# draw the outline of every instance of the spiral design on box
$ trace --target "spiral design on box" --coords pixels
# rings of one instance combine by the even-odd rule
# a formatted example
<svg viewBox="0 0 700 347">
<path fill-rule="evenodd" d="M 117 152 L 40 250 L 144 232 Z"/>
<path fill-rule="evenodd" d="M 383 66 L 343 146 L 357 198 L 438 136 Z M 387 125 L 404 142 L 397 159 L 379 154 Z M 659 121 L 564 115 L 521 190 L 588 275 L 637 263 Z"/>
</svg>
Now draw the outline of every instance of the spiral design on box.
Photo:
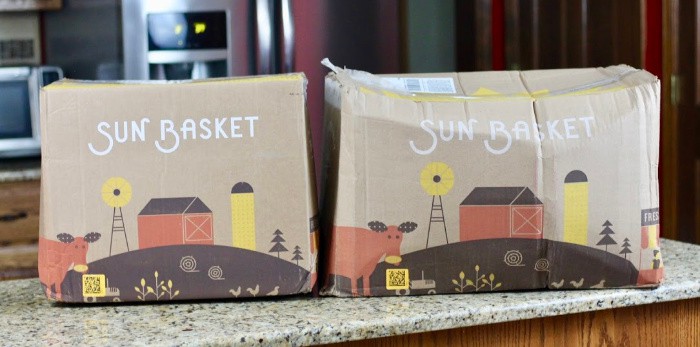
<svg viewBox="0 0 700 347">
<path fill-rule="evenodd" d="M 504 260 L 504 262 L 509 266 L 524 266 L 524 264 L 522 264 L 523 258 L 523 257 L 520 251 L 516 250 L 510 250 L 505 253 Z"/>
<path fill-rule="evenodd" d="M 185 256 L 181 258 L 180 264 L 180 268 L 185 272 L 197 272 L 197 268 L 196 270 L 197 265 L 196 260 L 194 257 L 190 256 Z"/>
<path fill-rule="evenodd" d="M 223 280 L 223 272 L 220 266 L 213 266 L 209 268 L 208 272 L 208 276 L 213 280 Z"/>
<path fill-rule="evenodd" d="M 543 258 L 536 260 L 536 262 L 534 268 L 537 271 L 549 271 L 549 262 L 547 259 Z"/>
</svg>

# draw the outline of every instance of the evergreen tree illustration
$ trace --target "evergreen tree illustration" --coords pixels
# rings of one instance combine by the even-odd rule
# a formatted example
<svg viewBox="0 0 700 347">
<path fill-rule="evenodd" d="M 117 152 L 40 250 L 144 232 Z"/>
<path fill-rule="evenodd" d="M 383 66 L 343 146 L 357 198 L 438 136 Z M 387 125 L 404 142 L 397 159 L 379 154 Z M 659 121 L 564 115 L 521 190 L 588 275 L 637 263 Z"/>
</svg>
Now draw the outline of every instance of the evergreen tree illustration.
<svg viewBox="0 0 700 347">
<path fill-rule="evenodd" d="M 301 253 L 300 246 L 296 245 L 293 252 L 294 256 L 291 260 L 296 261 L 297 266 L 298 265 L 299 261 L 304 259 L 301 255 Z"/>
<path fill-rule="evenodd" d="M 608 249 L 608 246 L 611 245 L 617 244 L 617 242 L 610 236 L 614 234 L 614 232 L 610 227 L 613 225 L 607 219 L 604 224 L 603 223 L 604 228 L 599 235 L 603 235 L 602 239 L 595 245 L 601 246 L 601 245 L 605 246 L 605 250 L 607 253 Z"/>
<path fill-rule="evenodd" d="M 628 238 L 625 238 L 622 245 L 621 244 L 622 249 L 619 253 L 619 254 L 623 254 L 626 260 L 626 258 L 627 254 L 632 253 L 632 252 L 629 247 L 631 246 Z"/>
<path fill-rule="evenodd" d="M 283 233 L 278 229 L 273 233 L 275 236 L 271 242 L 276 244 L 269 250 L 270 253 L 275 252 L 277 253 L 279 259 L 280 257 L 280 252 L 287 252 L 288 250 L 282 243 L 287 241 L 282 237 Z"/>
</svg>

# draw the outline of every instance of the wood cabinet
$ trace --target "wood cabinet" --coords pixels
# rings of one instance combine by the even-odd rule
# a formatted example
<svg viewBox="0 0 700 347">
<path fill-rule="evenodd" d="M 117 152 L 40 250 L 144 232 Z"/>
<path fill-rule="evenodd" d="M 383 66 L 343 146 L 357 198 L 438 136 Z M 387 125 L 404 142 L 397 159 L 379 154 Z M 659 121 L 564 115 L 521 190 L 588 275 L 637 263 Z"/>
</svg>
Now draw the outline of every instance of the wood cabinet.
<svg viewBox="0 0 700 347">
<path fill-rule="evenodd" d="M 331 345 L 345 347 L 366 346 L 501 346 L 698 346 L 700 342 L 700 299 L 693 299 L 574 314 L 454 329 L 342 343 Z"/>
<path fill-rule="evenodd" d="M 0 183 L 0 280 L 14 278 L 32 277 L 36 275 L 37 259 L 37 244 L 39 233 L 39 210 L 40 184 L 39 180 L 18 182 Z"/>
</svg>

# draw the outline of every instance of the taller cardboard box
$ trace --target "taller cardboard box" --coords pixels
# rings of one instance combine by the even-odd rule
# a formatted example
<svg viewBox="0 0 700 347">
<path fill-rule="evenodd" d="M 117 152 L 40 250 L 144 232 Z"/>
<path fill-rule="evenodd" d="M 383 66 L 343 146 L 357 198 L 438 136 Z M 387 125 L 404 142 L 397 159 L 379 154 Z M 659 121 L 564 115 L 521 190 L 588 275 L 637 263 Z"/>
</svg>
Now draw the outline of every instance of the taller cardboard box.
<svg viewBox="0 0 700 347">
<path fill-rule="evenodd" d="M 327 256 L 323 293 L 337 296 L 453 293 L 548 288 L 561 289 L 656 286 L 664 275 L 659 246 L 658 182 L 659 116 L 659 80 L 650 74 L 624 65 L 605 68 L 380 76 L 338 68 L 326 78 L 326 129 L 324 226 Z"/>
<path fill-rule="evenodd" d="M 42 151 L 41 224 L 39 246 L 39 275 L 46 294 L 52 299 L 69 302 L 179 300 L 205 298 L 231 298 L 285 295 L 310 292 L 314 284 L 317 252 L 316 195 L 305 103 L 306 80 L 302 73 L 264 77 L 157 83 L 106 83 L 62 81 L 44 88 L 41 101 Z"/>
</svg>

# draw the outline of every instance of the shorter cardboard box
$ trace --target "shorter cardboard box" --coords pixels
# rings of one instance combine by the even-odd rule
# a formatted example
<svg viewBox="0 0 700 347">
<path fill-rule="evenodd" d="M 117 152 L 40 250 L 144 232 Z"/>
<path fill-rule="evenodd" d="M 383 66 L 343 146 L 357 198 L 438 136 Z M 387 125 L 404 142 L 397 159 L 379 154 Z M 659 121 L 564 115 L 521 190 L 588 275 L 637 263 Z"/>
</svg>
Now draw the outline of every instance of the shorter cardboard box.
<svg viewBox="0 0 700 347">
<path fill-rule="evenodd" d="M 317 249 L 316 195 L 305 98 L 307 80 L 303 74 L 156 83 L 59 81 L 41 90 L 42 173 L 39 254 L 39 277 L 48 298 L 66 302 L 148 301 L 275 296 L 310 292 L 315 284 Z"/>
<path fill-rule="evenodd" d="M 322 294 L 341 296 L 379 296 L 537 289 L 570 289 L 657 286 L 664 277 L 659 245 L 658 180 L 659 128 L 659 81 L 653 74 L 626 66 L 560 70 L 483 72 L 379 76 L 328 66 L 335 70 L 326 77 L 324 179 L 324 265 Z"/>
</svg>

